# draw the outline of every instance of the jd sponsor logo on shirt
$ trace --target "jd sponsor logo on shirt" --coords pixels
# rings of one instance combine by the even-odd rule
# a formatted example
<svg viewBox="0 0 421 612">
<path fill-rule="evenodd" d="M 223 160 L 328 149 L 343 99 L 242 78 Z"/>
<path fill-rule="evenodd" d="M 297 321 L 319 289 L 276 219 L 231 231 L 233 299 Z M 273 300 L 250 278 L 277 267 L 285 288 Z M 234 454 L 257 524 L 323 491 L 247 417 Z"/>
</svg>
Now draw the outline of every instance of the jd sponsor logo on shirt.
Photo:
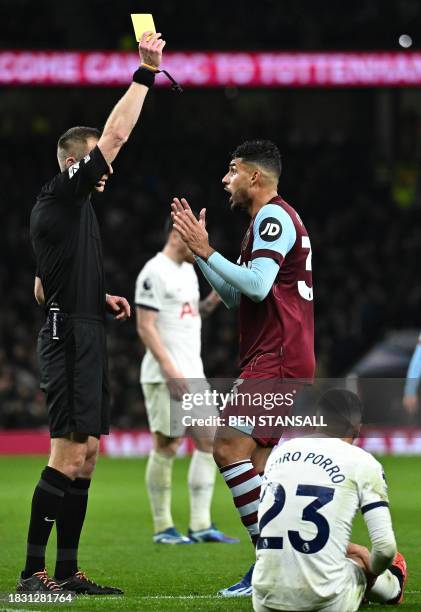
<svg viewBox="0 0 421 612">
<path fill-rule="evenodd" d="M 280 222 L 276 218 L 270 217 L 262 221 L 259 227 L 259 234 L 262 239 L 266 241 L 271 242 L 277 240 L 280 236 L 282 232 L 282 227 Z"/>
</svg>

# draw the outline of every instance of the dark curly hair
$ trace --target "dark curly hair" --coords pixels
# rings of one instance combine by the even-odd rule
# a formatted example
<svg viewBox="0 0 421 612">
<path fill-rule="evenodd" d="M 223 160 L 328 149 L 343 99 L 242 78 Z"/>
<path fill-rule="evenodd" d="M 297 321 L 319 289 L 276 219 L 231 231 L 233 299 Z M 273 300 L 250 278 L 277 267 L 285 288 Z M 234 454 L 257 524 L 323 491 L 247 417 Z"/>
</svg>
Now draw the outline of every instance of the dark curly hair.
<svg viewBox="0 0 421 612">
<path fill-rule="evenodd" d="M 282 165 L 281 164 L 281 156 L 278 147 L 272 142 L 268 140 L 258 140 L 246 141 L 235 149 L 232 154 L 232 158 L 240 158 L 247 162 L 256 163 L 272 173 L 278 178 L 281 174 Z"/>
<path fill-rule="evenodd" d="M 332 388 L 325 392 L 319 399 L 317 403 L 317 412 L 326 418 L 327 430 L 339 437 L 349 436 L 353 436 L 357 433 L 362 420 L 363 408 L 361 401 L 357 395 L 349 390 L 337 388 Z"/>
</svg>

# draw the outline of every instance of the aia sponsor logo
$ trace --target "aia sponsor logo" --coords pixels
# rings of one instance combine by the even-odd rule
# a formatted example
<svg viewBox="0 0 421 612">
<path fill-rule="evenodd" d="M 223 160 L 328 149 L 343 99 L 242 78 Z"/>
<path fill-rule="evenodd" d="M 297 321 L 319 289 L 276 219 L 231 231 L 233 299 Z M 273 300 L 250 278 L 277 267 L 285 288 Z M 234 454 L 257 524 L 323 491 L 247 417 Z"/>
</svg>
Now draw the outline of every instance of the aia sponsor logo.
<svg viewBox="0 0 421 612">
<path fill-rule="evenodd" d="M 182 305 L 180 315 L 180 319 L 183 319 L 185 315 L 186 316 L 190 316 L 194 317 L 198 315 L 198 314 L 194 307 L 188 302 L 184 302 Z"/>
</svg>

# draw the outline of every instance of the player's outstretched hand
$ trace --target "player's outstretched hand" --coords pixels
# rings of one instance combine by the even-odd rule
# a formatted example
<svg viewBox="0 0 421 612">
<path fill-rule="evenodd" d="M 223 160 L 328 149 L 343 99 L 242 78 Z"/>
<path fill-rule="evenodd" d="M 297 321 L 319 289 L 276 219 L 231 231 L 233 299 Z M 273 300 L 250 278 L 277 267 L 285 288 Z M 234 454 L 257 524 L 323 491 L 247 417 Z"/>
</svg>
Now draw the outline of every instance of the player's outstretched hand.
<svg viewBox="0 0 421 612">
<path fill-rule="evenodd" d="M 204 229 L 206 226 L 206 209 L 204 208 L 200 210 L 199 217 L 199 222 L 203 227 Z"/>
<path fill-rule="evenodd" d="M 165 40 L 161 39 L 161 33 L 153 33 L 149 31 L 143 34 L 139 44 L 139 54 L 141 63 L 146 64 L 155 68 L 159 68 L 162 58 L 162 53 L 166 44 Z"/>
<path fill-rule="evenodd" d="M 206 230 L 206 209 L 202 209 L 198 220 L 193 213 L 186 199 L 174 198 L 171 206 L 172 210 L 173 227 L 179 233 L 183 240 L 191 250 L 196 255 L 206 259 L 215 251 L 209 244 L 208 234 Z"/>
<path fill-rule="evenodd" d="M 107 294 L 106 297 L 106 302 L 108 309 L 113 315 L 116 320 L 123 321 L 130 317 L 131 313 L 130 306 L 126 298 Z"/>
</svg>

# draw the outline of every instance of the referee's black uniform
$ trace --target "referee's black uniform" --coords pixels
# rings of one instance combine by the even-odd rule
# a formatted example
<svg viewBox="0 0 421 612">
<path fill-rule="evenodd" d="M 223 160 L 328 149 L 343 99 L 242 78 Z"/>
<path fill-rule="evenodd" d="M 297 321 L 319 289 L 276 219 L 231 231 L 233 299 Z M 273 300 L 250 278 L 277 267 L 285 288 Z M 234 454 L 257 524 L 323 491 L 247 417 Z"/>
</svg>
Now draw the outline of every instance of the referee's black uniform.
<svg viewBox="0 0 421 612">
<path fill-rule="evenodd" d="M 42 188 L 31 214 L 30 225 L 30 234 L 37 265 L 37 274 L 41 279 L 44 291 L 47 319 L 39 334 L 37 350 L 40 370 L 41 388 L 46 394 L 51 437 L 60 437 L 73 432 L 98 436 L 109 433 L 110 406 L 107 373 L 107 359 L 104 323 L 106 296 L 105 291 L 101 240 L 97 219 L 90 200 L 92 190 L 103 175 L 109 172 L 109 167 L 99 148 L 95 147 L 84 159 L 57 175 Z M 59 309 L 57 339 L 53 339 L 51 306 L 57 304 Z"/>
</svg>

